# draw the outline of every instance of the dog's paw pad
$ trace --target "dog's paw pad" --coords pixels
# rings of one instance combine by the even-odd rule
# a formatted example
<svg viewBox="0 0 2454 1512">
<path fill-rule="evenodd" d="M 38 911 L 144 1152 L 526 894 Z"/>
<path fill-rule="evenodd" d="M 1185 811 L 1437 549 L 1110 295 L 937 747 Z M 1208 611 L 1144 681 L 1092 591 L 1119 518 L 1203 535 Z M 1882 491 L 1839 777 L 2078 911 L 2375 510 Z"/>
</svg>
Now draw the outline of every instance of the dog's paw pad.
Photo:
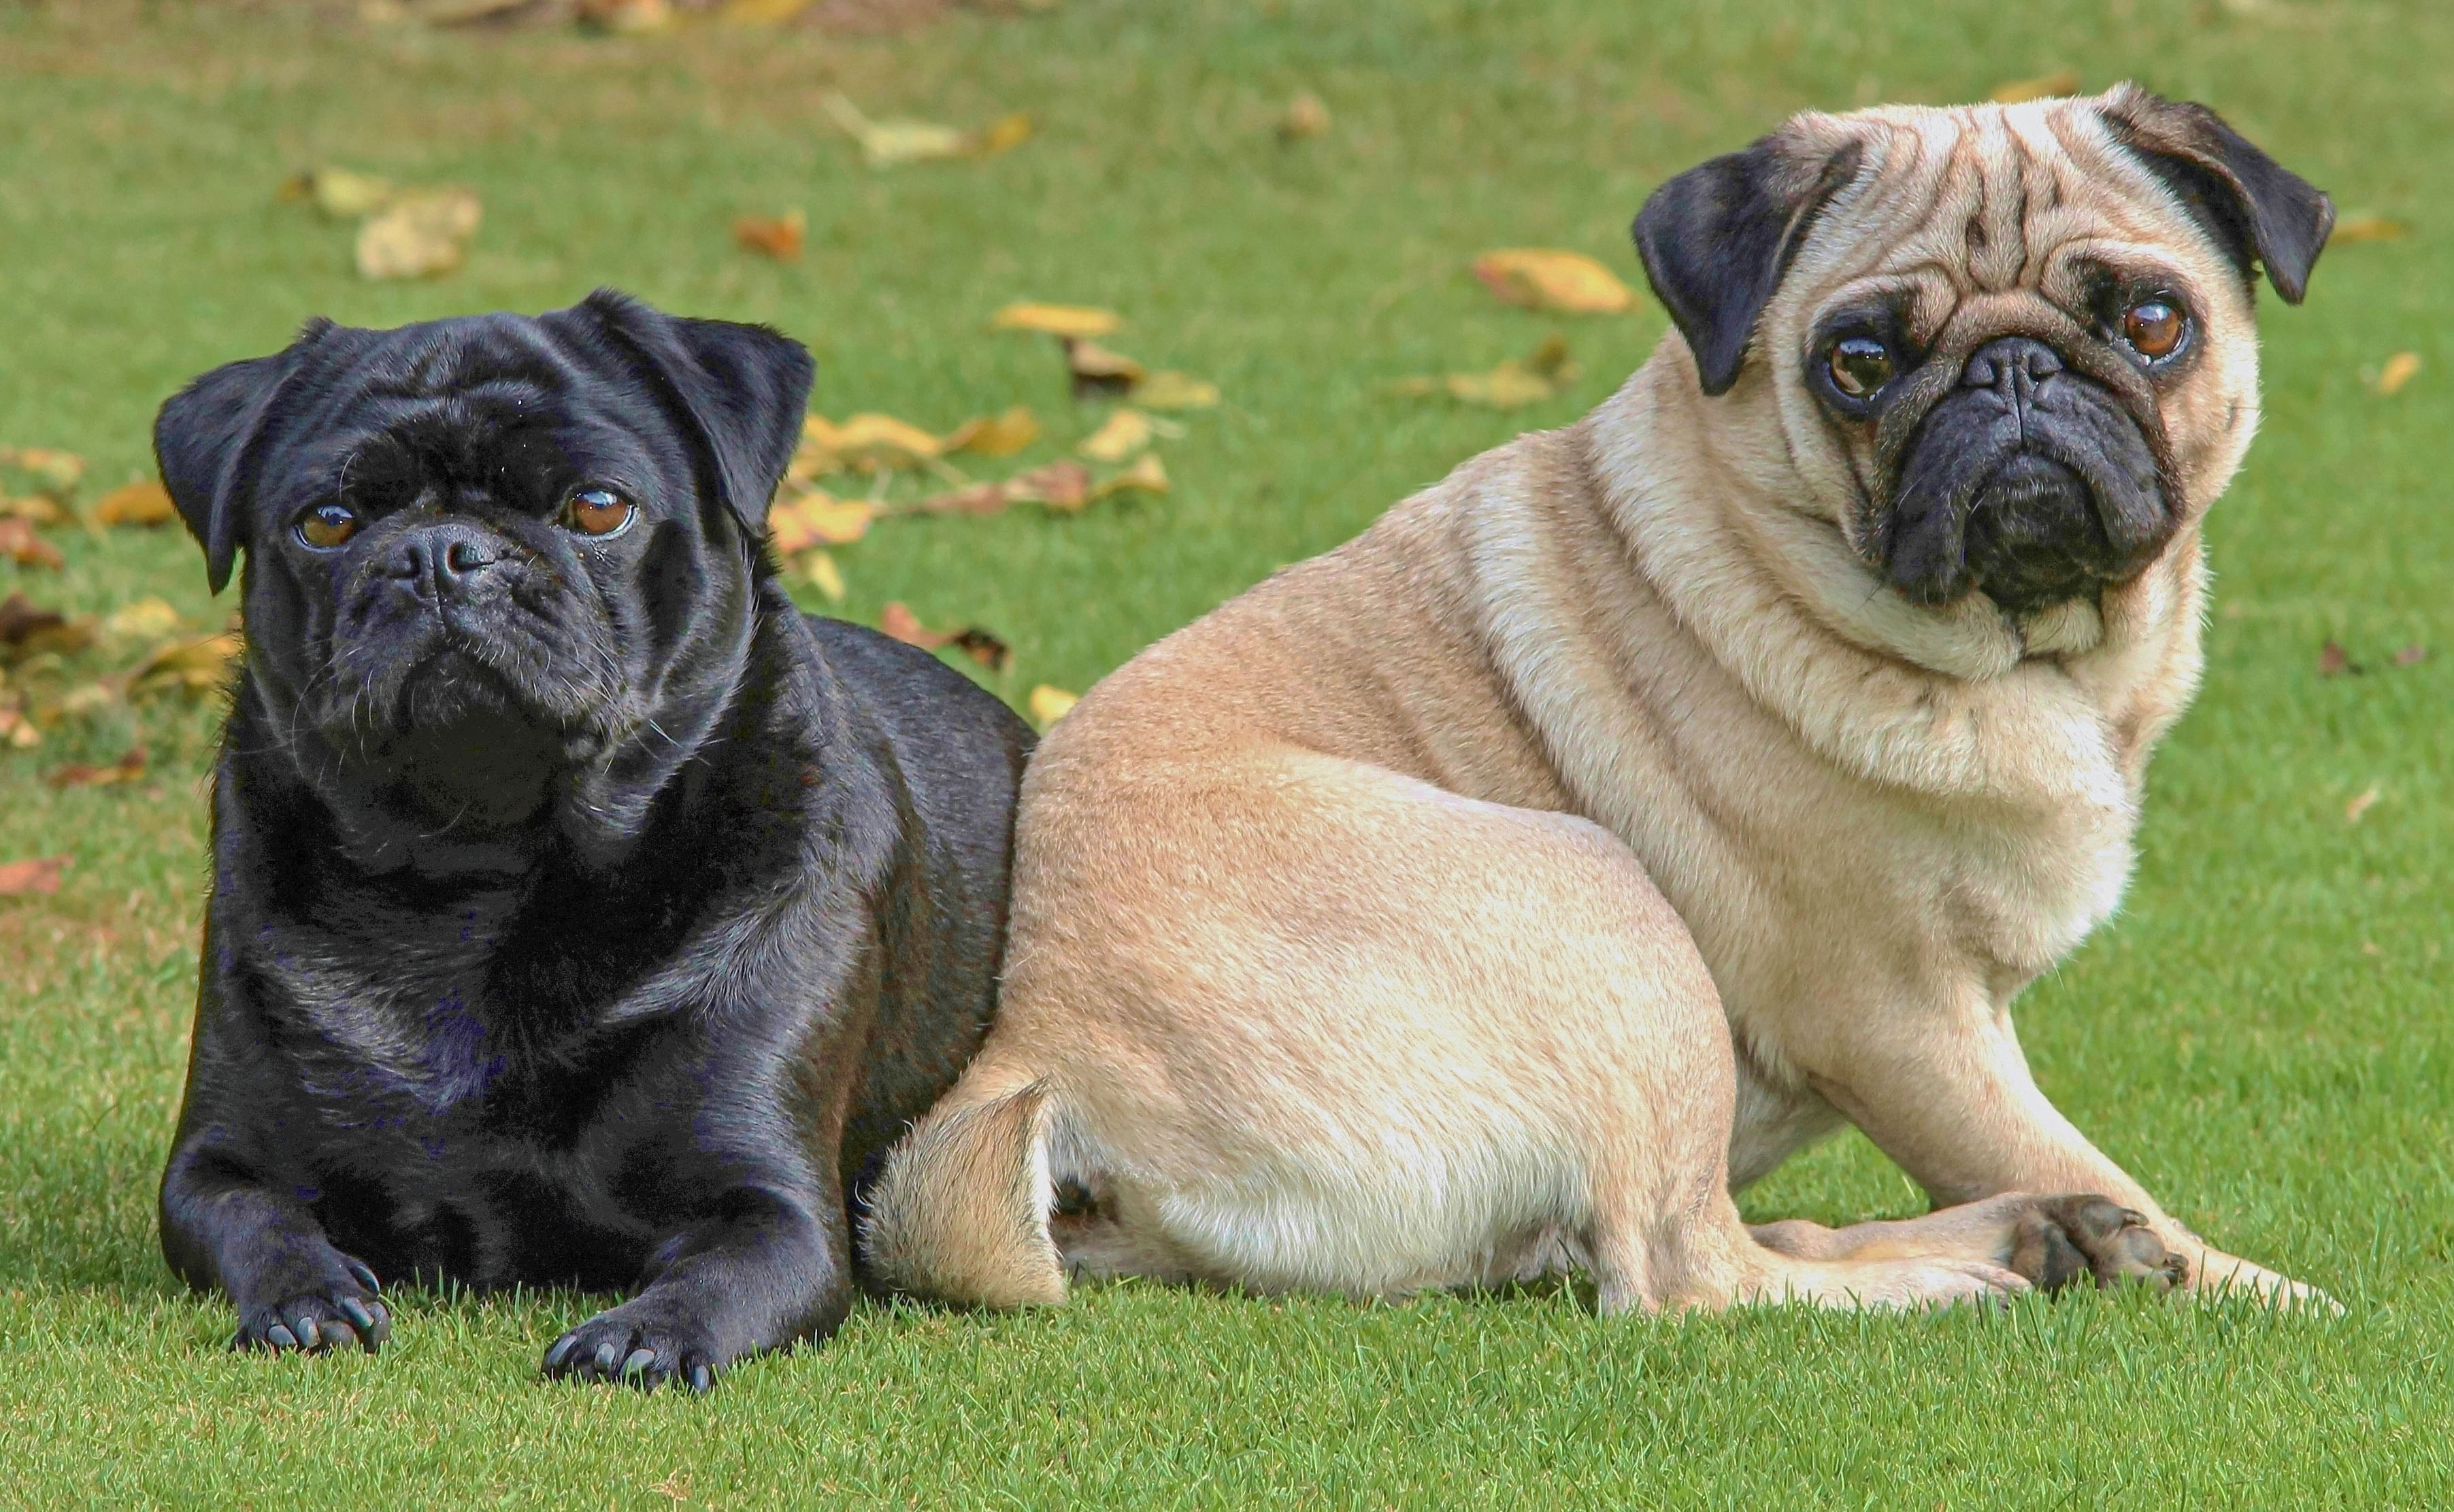
<svg viewBox="0 0 2454 1512">
<path fill-rule="evenodd" d="M 2018 1218 L 2009 1266 L 2041 1290 L 2052 1292 L 2088 1276 L 2102 1288 L 2135 1281 L 2163 1291 L 2181 1283 L 2186 1274 L 2186 1261 L 2159 1239 L 2142 1215 L 2098 1195 L 2073 1194 L 2040 1198 Z"/>
</svg>

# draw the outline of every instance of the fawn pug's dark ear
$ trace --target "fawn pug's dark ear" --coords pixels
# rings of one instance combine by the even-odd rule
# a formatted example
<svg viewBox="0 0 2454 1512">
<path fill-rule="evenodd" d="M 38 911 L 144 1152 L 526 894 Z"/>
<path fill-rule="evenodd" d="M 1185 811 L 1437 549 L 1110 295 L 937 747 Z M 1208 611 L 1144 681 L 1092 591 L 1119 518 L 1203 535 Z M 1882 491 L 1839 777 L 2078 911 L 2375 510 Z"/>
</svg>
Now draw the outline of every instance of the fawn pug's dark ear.
<svg viewBox="0 0 2454 1512">
<path fill-rule="evenodd" d="M 2130 83 L 2108 91 L 2102 111 L 2116 139 L 2142 157 L 2249 280 L 2261 263 L 2278 293 L 2288 303 L 2302 303 L 2312 269 L 2334 227 L 2336 209 L 2328 196 L 2275 162 L 2203 104 L 2167 101 Z"/>
<path fill-rule="evenodd" d="M 1634 223 L 1633 235 L 1653 290 L 1680 330 L 1696 360 L 1704 393 L 1720 396 L 1736 383 L 1756 321 L 1777 289 L 1821 207 L 1856 175 L 1861 154 L 1854 143 L 1828 156 L 1804 157 L 1798 147 L 1775 134 L 1689 170 L 1665 183 L 1649 197 Z"/>
<path fill-rule="evenodd" d="M 815 365 L 802 345 L 766 327 L 666 315 L 615 291 L 600 288 L 579 307 L 637 361 L 665 401 L 694 435 L 701 450 L 701 488 L 716 496 L 754 543 L 763 535 L 767 508 L 798 443 Z"/>
<path fill-rule="evenodd" d="M 228 364 L 202 375 L 163 405 L 154 423 L 154 448 L 161 478 L 186 526 L 204 549 L 210 590 L 217 596 L 230 579 L 253 486 L 258 448 L 278 402 L 299 366 L 299 357 L 333 328 L 329 321 L 312 321 L 290 348 L 275 355 Z"/>
</svg>

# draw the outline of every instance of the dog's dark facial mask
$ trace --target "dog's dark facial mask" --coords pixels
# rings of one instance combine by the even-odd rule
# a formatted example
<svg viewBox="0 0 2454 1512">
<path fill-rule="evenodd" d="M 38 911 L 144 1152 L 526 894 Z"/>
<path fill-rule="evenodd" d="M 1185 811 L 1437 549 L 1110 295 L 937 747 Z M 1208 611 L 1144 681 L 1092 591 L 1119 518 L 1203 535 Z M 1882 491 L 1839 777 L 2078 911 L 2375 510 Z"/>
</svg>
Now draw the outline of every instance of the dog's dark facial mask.
<svg viewBox="0 0 2454 1512">
<path fill-rule="evenodd" d="M 338 816 L 356 861 L 372 869 L 513 866 L 547 831 L 602 859 L 637 834 L 652 802 L 721 711 L 752 633 L 766 479 L 778 474 L 796 438 L 774 417 L 798 415 L 811 367 L 800 348 L 757 328 L 668 317 L 606 293 L 540 318 L 478 317 L 373 332 L 314 324 L 283 354 L 216 368 L 164 407 L 155 434 L 165 483 L 204 548 L 216 591 L 242 547 L 251 689 L 266 730 Z"/>
</svg>

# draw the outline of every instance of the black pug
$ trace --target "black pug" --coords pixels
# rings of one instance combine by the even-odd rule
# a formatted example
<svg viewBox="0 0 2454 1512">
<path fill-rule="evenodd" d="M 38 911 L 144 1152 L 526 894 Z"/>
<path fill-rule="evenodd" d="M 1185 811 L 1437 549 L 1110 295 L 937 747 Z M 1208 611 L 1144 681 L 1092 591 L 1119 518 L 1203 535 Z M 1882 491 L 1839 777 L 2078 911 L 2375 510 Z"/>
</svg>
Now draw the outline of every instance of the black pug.
<svg viewBox="0 0 2454 1512">
<path fill-rule="evenodd" d="M 221 590 L 243 546 L 246 655 L 214 778 L 212 878 L 187 1097 L 160 1195 L 165 1255 L 189 1284 L 232 1298 L 243 1347 L 376 1349 L 390 1331 L 379 1278 L 637 1290 L 551 1346 L 549 1374 L 706 1387 L 731 1361 L 835 1330 L 852 1304 L 855 1175 L 955 1080 L 991 1022 L 1005 929 L 1013 803 L 1032 736 L 1004 705 L 929 655 L 860 627 L 796 612 L 762 543 L 763 516 L 799 434 L 813 366 L 802 347 L 765 328 L 670 317 L 604 291 L 543 317 L 474 316 L 376 331 L 313 322 L 286 352 L 214 369 L 165 405 L 154 434 L 163 477 Z"/>
</svg>

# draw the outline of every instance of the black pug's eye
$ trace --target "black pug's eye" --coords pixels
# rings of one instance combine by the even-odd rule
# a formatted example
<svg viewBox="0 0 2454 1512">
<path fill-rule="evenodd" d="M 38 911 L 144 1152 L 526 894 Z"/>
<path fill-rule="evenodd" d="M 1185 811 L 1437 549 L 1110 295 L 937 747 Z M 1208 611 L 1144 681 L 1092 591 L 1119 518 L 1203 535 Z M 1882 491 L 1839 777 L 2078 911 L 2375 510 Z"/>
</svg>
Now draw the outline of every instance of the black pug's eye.
<svg viewBox="0 0 2454 1512">
<path fill-rule="evenodd" d="M 566 528 L 589 537 L 606 537 L 620 531 L 630 523 L 635 512 L 634 506 L 611 490 L 599 487 L 589 487 L 575 491 L 566 500 L 557 521 Z"/>
<path fill-rule="evenodd" d="M 319 550 L 334 549 L 348 542 L 358 530 L 362 523 L 360 516 L 347 506 L 334 502 L 328 502 L 311 507 L 300 514 L 295 524 L 295 532 L 302 543 L 312 548 Z"/>
<path fill-rule="evenodd" d="M 1890 381 L 1895 372 L 1895 360 L 1889 348 L 1881 341 L 1866 334 L 1844 337 L 1833 346 L 1827 361 L 1833 386 L 1843 395 L 1854 400 L 1866 400 Z"/>
<path fill-rule="evenodd" d="M 2142 357 L 2153 363 L 2179 350 L 2187 330 L 2187 320 L 2177 303 L 2162 295 L 2149 297 L 2129 307 L 2122 314 L 2121 328 L 2122 339 Z"/>
</svg>

